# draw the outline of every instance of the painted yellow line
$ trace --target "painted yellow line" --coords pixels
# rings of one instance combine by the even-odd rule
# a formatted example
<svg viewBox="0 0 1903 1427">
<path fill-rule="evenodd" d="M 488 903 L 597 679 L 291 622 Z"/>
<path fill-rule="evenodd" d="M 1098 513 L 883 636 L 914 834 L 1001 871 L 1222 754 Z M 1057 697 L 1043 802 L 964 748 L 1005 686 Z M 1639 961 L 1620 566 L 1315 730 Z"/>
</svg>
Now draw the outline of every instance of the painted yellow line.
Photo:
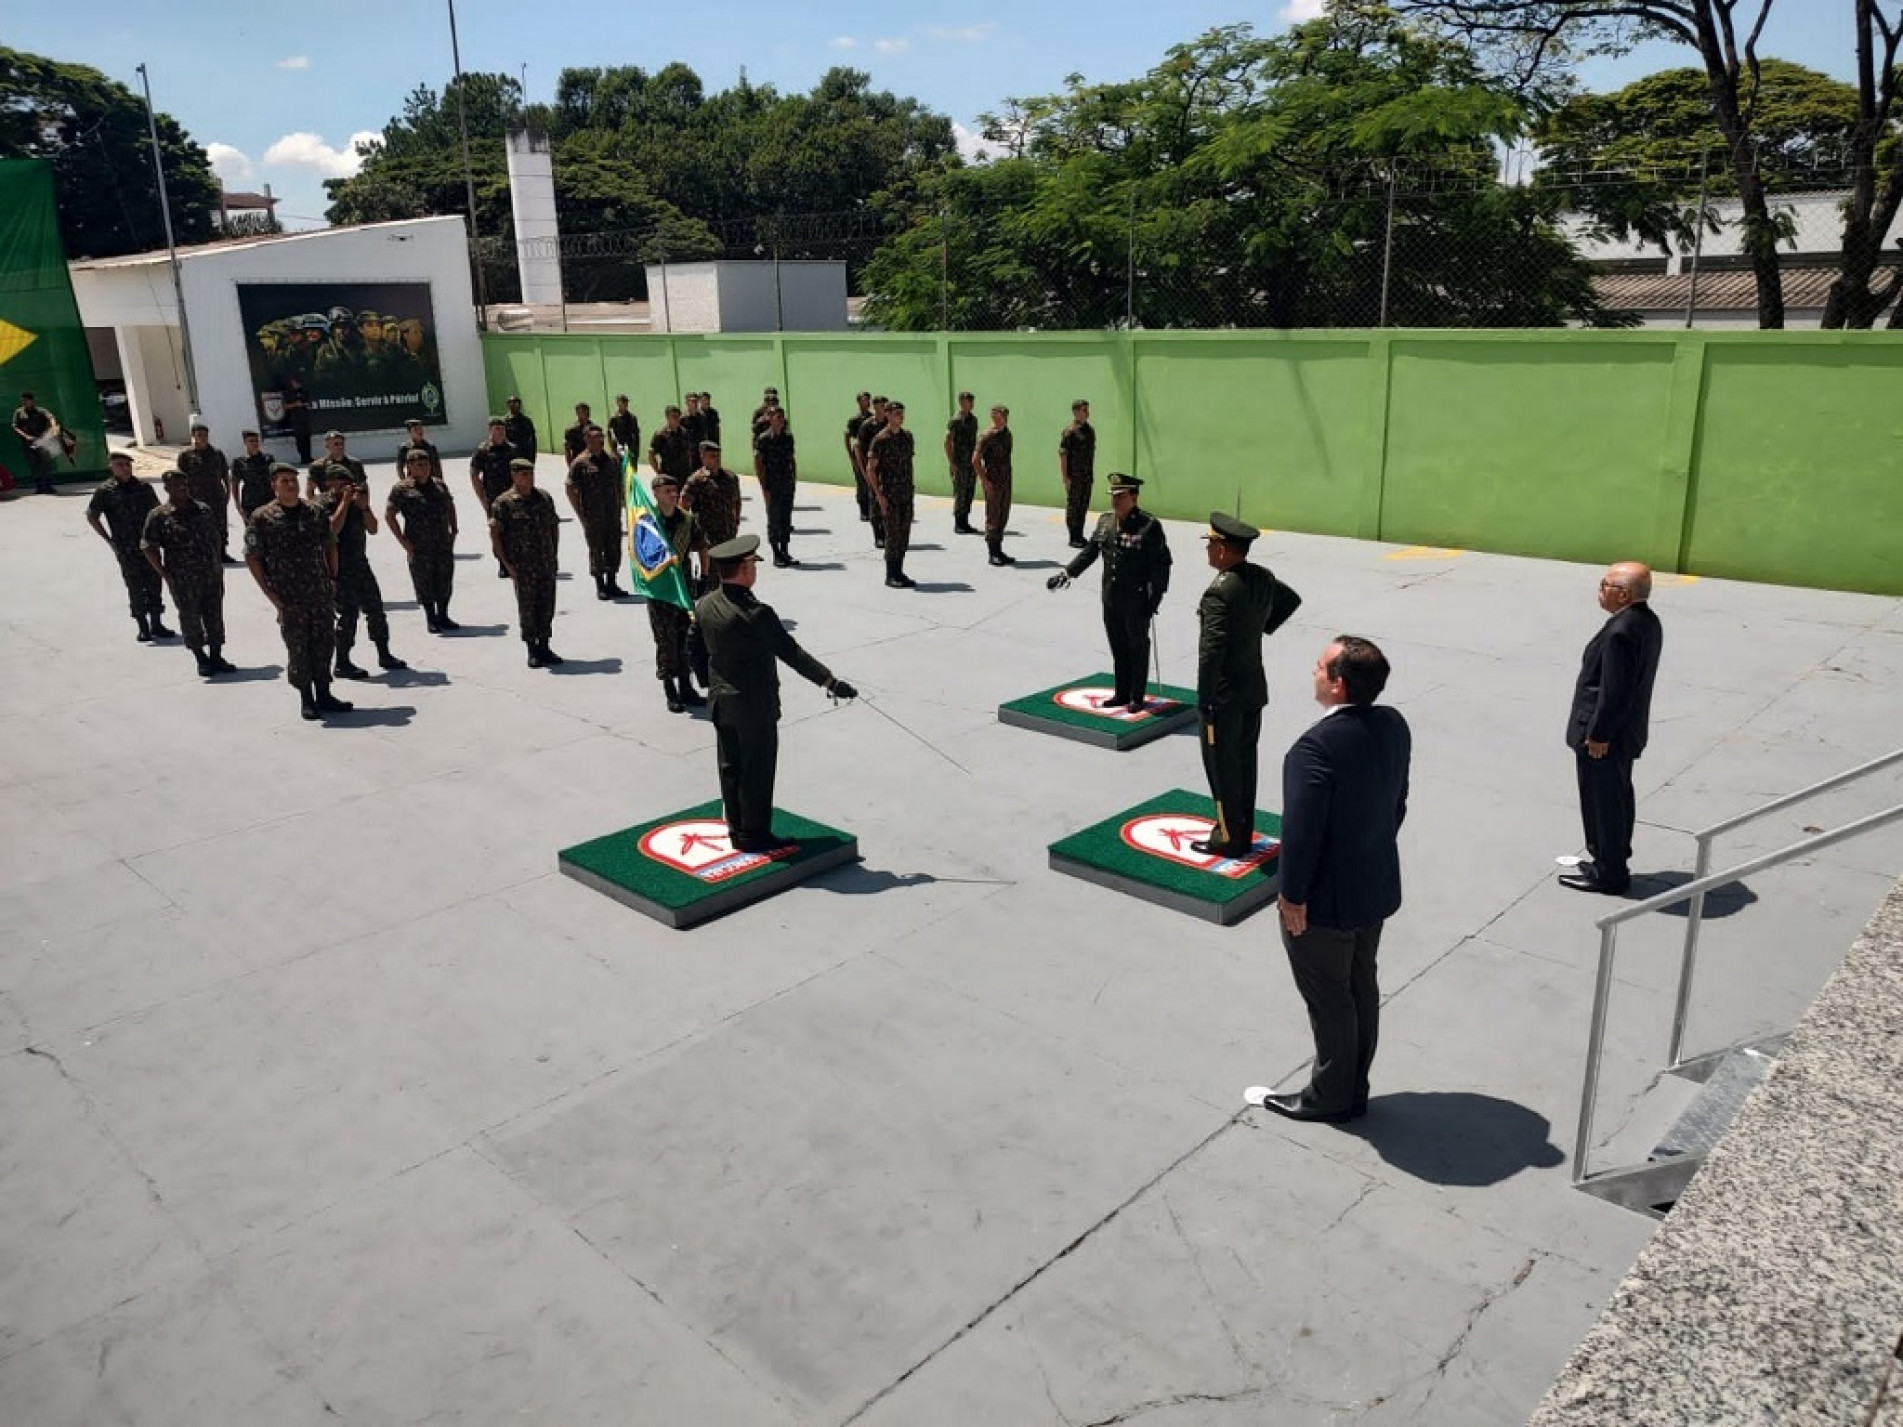
<svg viewBox="0 0 1903 1427">
<path fill-rule="evenodd" d="M 1701 577 L 1695 574 L 1686 574 L 1665 573 L 1656 575 L 1654 583 L 1679 586 L 1694 584 L 1700 581 Z"/>
<path fill-rule="evenodd" d="M 1422 546 L 1416 545 L 1388 552 L 1384 558 L 1391 560 L 1448 559 L 1458 557 L 1466 553 L 1464 549 Z"/>
</svg>

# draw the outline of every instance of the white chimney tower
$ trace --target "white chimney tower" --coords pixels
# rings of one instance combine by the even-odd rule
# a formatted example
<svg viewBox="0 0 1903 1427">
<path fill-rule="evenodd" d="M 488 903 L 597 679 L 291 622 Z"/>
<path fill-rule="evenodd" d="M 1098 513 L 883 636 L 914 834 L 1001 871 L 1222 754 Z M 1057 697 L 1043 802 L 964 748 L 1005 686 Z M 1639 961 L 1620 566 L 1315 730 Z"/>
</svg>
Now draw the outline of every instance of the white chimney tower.
<svg viewBox="0 0 1903 1427">
<path fill-rule="evenodd" d="M 559 306 L 563 300 L 559 246 L 559 228 L 552 171 L 552 155 L 547 134 L 532 130 L 516 130 L 507 134 L 507 158 L 522 300 L 525 305 Z"/>
</svg>

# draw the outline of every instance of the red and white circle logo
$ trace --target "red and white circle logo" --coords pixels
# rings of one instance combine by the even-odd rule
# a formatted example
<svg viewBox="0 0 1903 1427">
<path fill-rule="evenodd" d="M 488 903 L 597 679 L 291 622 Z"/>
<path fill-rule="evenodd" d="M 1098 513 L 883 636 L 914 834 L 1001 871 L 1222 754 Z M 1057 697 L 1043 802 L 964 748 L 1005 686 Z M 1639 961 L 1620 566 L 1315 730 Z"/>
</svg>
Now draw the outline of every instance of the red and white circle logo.
<svg viewBox="0 0 1903 1427">
<path fill-rule="evenodd" d="M 1241 858 L 1197 852 L 1190 847 L 1193 842 L 1208 839 L 1215 826 L 1209 818 L 1191 814 L 1150 814 L 1130 820 L 1121 828 L 1121 836 L 1126 845 L 1161 858 L 1228 877 L 1237 877 L 1261 867 L 1276 856 L 1279 849 L 1278 840 L 1259 832 L 1254 833 L 1252 854 Z"/>
<path fill-rule="evenodd" d="M 1107 708 L 1102 707 L 1103 702 L 1114 694 L 1115 690 L 1102 686 L 1076 686 L 1059 691 L 1054 697 L 1054 703 L 1073 712 L 1089 714 L 1109 720 L 1132 722 L 1152 717 L 1160 713 L 1172 711 L 1181 706 L 1174 701 L 1150 695 L 1141 708 L 1133 710 L 1126 706 Z"/>
<path fill-rule="evenodd" d="M 731 846 L 728 827 L 722 820 L 687 820 L 659 825 L 640 837 L 638 847 L 644 855 L 676 870 L 704 881 L 718 881 L 755 868 L 791 850 L 791 844 L 768 853 L 737 852 Z"/>
</svg>

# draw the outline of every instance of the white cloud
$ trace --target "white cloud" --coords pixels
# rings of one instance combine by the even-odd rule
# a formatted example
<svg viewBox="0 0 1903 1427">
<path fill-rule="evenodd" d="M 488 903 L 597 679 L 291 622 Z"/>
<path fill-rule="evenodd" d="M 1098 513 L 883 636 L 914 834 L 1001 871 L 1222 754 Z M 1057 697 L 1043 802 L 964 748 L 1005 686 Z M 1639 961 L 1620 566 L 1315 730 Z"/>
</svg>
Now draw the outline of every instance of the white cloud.
<svg viewBox="0 0 1903 1427">
<path fill-rule="evenodd" d="M 987 162 L 993 155 L 982 135 L 954 121 L 952 127 L 957 150 L 967 163 Z"/>
<path fill-rule="evenodd" d="M 206 152 L 214 173 L 227 187 L 251 178 L 254 171 L 251 161 L 240 148 L 220 142 L 211 142 L 206 145 Z"/>
<path fill-rule="evenodd" d="M 930 27 L 927 31 L 930 37 L 936 40 L 963 43 L 979 43 L 988 38 L 998 27 L 994 20 L 960 27 Z"/>
<path fill-rule="evenodd" d="M 1322 18 L 1326 8 L 1326 0 L 1287 0 L 1280 13 L 1281 20 L 1290 23 L 1301 23 Z"/>
<path fill-rule="evenodd" d="M 850 50 L 858 47 L 858 40 L 848 35 L 841 35 L 833 38 L 829 43 L 832 48 L 840 50 Z"/>
<path fill-rule="evenodd" d="M 298 71 L 307 70 L 310 65 L 309 57 L 302 55 L 295 55 L 276 61 L 276 67 L 285 70 Z"/>
<path fill-rule="evenodd" d="M 300 131 L 278 138 L 263 155 L 263 164 L 314 168 L 323 177 L 342 178 L 356 175 L 363 160 L 357 151 L 357 144 L 373 141 L 380 137 L 377 133 L 366 131 L 355 133 L 339 149 L 329 146 L 319 134 Z"/>
<path fill-rule="evenodd" d="M 873 41 L 873 47 L 879 54 L 894 55 L 906 52 L 910 47 L 910 40 L 903 38 L 878 38 Z"/>
</svg>

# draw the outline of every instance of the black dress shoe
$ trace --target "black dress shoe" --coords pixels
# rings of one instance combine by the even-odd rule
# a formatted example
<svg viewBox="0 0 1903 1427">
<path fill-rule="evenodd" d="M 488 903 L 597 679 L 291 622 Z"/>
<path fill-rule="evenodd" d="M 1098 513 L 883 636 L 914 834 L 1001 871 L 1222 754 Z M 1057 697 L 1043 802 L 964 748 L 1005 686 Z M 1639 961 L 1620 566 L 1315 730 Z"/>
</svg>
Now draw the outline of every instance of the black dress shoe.
<svg viewBox="0 0 1903 1427">
<path fill-rule="evenodd" d="M 1333 1124 L 1347 1123 L 1356 1116 L 1353 1110 L 1326 1112 L 1306 1103 L 1300 1093 L 1283 1095 L 1270 1094 L 1262 1098 L 1262 1108 L 1292 1120 Z"/>
<path fill-rule="evenodd" d="M 1069 548 L 1076 549 L 1083 549 L 1087 547 L 1087 542 L 1080 537 L 1076 536 L 1072 536 L 1069 540 Z"/>
<path fill-rule="evenodd" d="M 1096 706 L 1100 709 L 1112 709 L 1126 706 L 1129 702 L 1128 697 L 1112 693 L 1111 697 L 1103 700 Z"/>
<path fill-rule="evenodd" d="M 1605 881 L 1595 874 L 1575 872 L 1560 875 L 1557 879 L 1560 885 L 1579 891 L 1609 895 L 1623 895 L 1629 887 L 1629 879 L 1622 882 Z"/>
<path fill-rule="evenodd" d="M 334 675 L 338 678 L 359 680 L 368 678 L 368 671 L 346 658 L 339 658 L 336 662 L 334 668 Z"/>
<path fill-rule="evenodd" d="M 1249 855 L 1251 848 L 1238 849 L 1226 843 L 1219 843 L 1212 839 L 1195 840 L 1189 844 L 1190 850 L 1202 855 L 1229 857 L 1241 857 Z"/>
</svg>

